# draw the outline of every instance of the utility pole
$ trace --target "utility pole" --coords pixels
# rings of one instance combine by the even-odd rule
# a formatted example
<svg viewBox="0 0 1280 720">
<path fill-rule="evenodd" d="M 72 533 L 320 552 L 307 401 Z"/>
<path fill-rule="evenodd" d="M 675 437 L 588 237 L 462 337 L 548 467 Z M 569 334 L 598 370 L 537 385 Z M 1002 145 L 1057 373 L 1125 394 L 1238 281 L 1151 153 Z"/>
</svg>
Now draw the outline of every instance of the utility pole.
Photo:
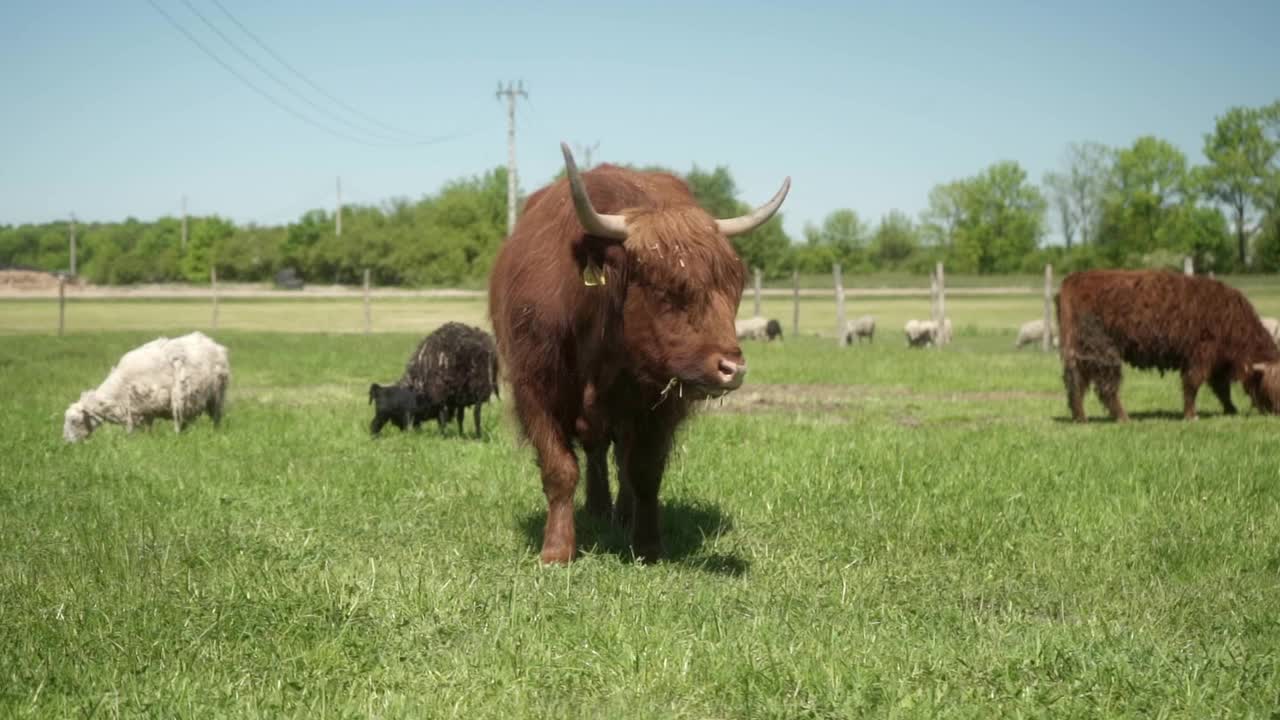
<svg viewBox="0 0 1280 720">
<path fill-rule="evenodd" d="M 1046 264 L 1044 274 L 1043 320 L 1044 328 L 1042 339 L 1042 350 L 1048 352 L 1052 349 L 1054 332 L 1053 323 L 1053 301 L 1052 297 L 1053 279 L 1053 273 L 1052 264 Z"/>
<path fill-rule="evenodd" d="M 508 222 L 507 231 L 509 236 L 513 231 L 516 220 L 517 170 L 515 142 L 515 110 L 517 97 L 529 98 L 524 88 L 522 80 L 518 84 L 508 83 L 505 89 L 500 82 L 495 97 L 500 100 L 506 98 L 508 105 L 508 199 Z"/>
<path fill-rule="evenodd" d="M 341 187 L 341 180 L 339 175 L 336 182 L 336 202 L 335 225 L 335 235 L 340 238 L 342 231 L 342 208 L 343 210 Z"/>
<path fill-rule="evenodd" d="M 181 199 L 182 213 L 181 236 L 181 243 L 180 247 L 181 251 L 185 253 L 185 249 L 188 239 L 188 221 L 187 198 L 184 194 Z"/>
<path fill-rule="evenodd" d="M 599 146 L 599 141 L 590 145 L 576 144 L 577 154 L 584 159 L 583 167 L 584 171 L 593 167 L 592 159 Z"/>
<path fill-rule="evenodd" d="M 75 277 L 77 273 L 77 251 L 76 228 L 76 220 L 73 212 L 70 217 L 69 234 L 69 252 L 70 256 L 69 265 L 70 276 Z"/>
</svg>

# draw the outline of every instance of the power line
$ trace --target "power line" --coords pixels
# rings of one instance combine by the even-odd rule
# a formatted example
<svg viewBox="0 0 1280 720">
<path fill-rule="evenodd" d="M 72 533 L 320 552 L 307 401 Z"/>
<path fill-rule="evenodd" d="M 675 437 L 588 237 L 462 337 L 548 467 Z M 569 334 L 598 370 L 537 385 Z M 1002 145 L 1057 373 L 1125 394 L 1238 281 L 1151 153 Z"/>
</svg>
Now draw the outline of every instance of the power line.
<svg viewBox="0 0 1280 720">
<path fill-rule="evenodd" d="M 208 56 L 248 87 L 260 95 L 273 105 L 305 123 L 344 140 L 374 146 L 380 145 L 344 133 L 329 127 L 306 116 L 280 101 L 247 78 L 206 46 L 153 0 L 146 1 L 176 29 Z"/>
<path fill-rule="evenodd" d="M 395 143 L 403 142 L 402 140 L 359 125 L 317 103 L 288 84 L 242 48 L 213 23 L 188 0 L 182 0 L 189 10 L 204 24 L 245 60 L 293 96 L 320 113 L 360 133 L 364 133 L 380 140 Z"/>
<path fill-rule="evenodd" d="M 153 0 L 147 0 L 148 4 L 160 14 L 166 21 L 215 62 L 251 89 L 273 105 L 301 121 L 340 139 L 372 147 L 389 147 L 436 144 L 460 138 L 478 131 L 474 129 L 442 136 L 421 142 L 373 142 L 335 129 L 300 112 L 281 101 L 246 77 L 203 43 Z"/>
<path fill-rule="evenodd" d="M 295 76 L 321 95 L 340 107 L 372 124 L 387 130 L 419 140 L 424 139 L 414 133 L 383 122 L 367 114 L 360 111 L 326 91 L 278 54 L 234 16 L 219 0 L 212 0 L 213 4 L 235 25 L 261 49 Z"/>
</svg>

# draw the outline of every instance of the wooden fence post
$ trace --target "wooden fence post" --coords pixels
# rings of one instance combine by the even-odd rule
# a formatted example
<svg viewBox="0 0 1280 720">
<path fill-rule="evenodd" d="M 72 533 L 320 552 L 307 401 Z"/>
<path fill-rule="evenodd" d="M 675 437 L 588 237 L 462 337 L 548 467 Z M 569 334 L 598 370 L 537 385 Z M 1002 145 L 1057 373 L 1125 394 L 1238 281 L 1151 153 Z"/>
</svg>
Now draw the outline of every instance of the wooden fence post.
<svg viewBox="0 0 1280 720">
<path fill-rule="evenodd" d="M 212 310 L 212 328 L 215 332 L 218 328 L 219 315 L 217 277 L 216 268 L 211 266 L 210 272 L 211 284 Z"/>
<path fill-rule="evenodd" d="M 841 266 L 838 262 L 833 265 L 833 270 L 836 298 L 836 324 L 837 346 L 843 348 L 846 344 L 845 296 L 843 283 Z"/>
<path fill-rule="evenodd" d="M 935 323 L 939 323 L 938 302 L 938 284 L 936 272 L 930 273 L 930 312 L 929 319 Z"/>
<path fill-rule="evenodd" d="M 753 317 L 760 317 L 761 313 L 761 298 L 762 276 L 762 272 L 760 268 L 755 268 L 753 281 L 754 289 L 754 312 Z"/>
<path fill-rule="evenodd" d="M 936 264 L 935 273 L 938 287 L 937 306 L 939 329 L 946 321 L 947 317 L 946 313 L 945 294 L 945 274 L 943 262 L 939 261 Z M 941 337 L 942 344 L 948 344 L 951 340 L 950 333 L 945 333 Z"/>
<path fill-rule="evenodd" d="M 1051 264 L 1046 264 L 1044 275 L 1044 304 L 1043 308 L 1044 316 L 1044 331 L 1042 339 L 1042 350 L 1048 352 L 1052 350 L 1054 333 L 1053 326 L 1053 272 Z"/>
<path fill-rule="evenodd" d="M 371 316 L 370 293 L 370 270 L 365 268 L 363 274 L 363 299 L 364 321 L 364 333 L 367 335 L 371 333 Z"/>
<path fill-rule="evenodd" d="M 800 275 L 798 270 L 793 272 L 793 327 L 792 331 L 793 337 L 799 337 L 800 300 Z"/>
<path fill-rule="evenodd" d="M 64 336 L 65 316 L 65 288 L 66 276 L 60 273 L 58 285 L 58 303 L 59 307 L 58 326 L 58 337 Z"/>
</svg>

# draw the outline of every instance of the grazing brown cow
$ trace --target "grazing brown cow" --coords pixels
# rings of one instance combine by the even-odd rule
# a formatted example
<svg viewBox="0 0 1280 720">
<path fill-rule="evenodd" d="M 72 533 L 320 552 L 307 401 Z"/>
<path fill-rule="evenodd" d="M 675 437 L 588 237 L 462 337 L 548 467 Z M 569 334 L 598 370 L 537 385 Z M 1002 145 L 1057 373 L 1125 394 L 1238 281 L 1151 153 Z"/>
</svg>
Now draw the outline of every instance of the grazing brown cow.
<svg viewBox="0 0 1280 720">
<path fill-rule="evenodd" d="M 1074 421 L 1084 422 L 1083 396 L 1091 382 L 1113 418 L 1121 422 L 1128 419 L 1118 395 L 1122 361 L 1141 369 L 1178 370 L 1182 377 L 1185 419 L 1196 418 L 1195 398 L 1201 385 L 1207 381 L 1228 415 L 1236 412 L 1230 396 L 1231 382 L 1240 381 L 1256 407 L 1264 413 L 1280 412 L 1280 355 L 1248 300 L 1238 291 L 1215 280 L 1162 271 L 1126 271 L 1098 270 L 1070 274 L 1064 279 L 1058 299 L 1061 355 L 1064 367 L 1064 380 Z"/>
<path fill-rule="evenodd" d="M 588 453 L 587 509 L 599 517 L 612 513 L 605 459 L 611 441 L 619 464 L 619 516 L 631 516 L 633 552 L 642 560 L 655 561 L 661 552 L 657 495 L 676 426 L 689 414 L 692 401 L 722 395 L 742 385 L 747 365 L 735 335 L 734 321 L 744 285 L 745 268 L 727 238 L 754 229 L 774 215 L 789 189 L 789 178 L 770 202 L 742 218 L 716 220 L 698 206 L 686 183 L 672 175 L 602 165 L 580 176 L 567 146 L 561 144 L 568 176 L 536 192 L 498 255 L 490 280 L 490 313 L 502 364 L 512 388 L 518 419 L 537 456 L 548 506 L 541 559 L 547 563 L 570 562 L 575 552 L 573 501 L 580 470 L 573 443 L 580 443 Z"/>
</svg>

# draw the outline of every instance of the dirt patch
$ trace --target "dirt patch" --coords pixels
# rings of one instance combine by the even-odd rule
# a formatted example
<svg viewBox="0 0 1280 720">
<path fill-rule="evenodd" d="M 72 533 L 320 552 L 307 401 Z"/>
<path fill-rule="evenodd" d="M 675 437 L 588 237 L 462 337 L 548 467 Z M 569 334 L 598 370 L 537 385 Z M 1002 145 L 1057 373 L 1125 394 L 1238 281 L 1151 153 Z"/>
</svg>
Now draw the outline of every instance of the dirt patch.
<svg viewBox="0 0 1280 720">
<path fill-rule="evenodd" d="M 16 293 L 32 293 L 53 291 L 57 290 L 59 283 L 58 277 L 54 274 L 42 271 L 15 269 L 0 270 L 0 291 Z M 68 281 L 68 287 L 75 286 L 75 281 Z"/>
<path fill-rule="evenodd" d="M 708 402 L 706 409 L 713 412 L 754 413 L 803 410 L 822 413 L 841 411 L 853 405 L 859 399 L 870 397 L 872 389 L 855 386 L 785 384 L 787 385 L 757 385 L 732 393 L 720 399 Z"/>
<path fill-rule="evenodd" d="M 957 401 L 1001 401 L 1012 400 L 1057 398 L 1063 395 L 1059 392 L 1035 391 L 974 391 L 970 392 L 919 394 L 914 396 Z"/>
<path fill-rule="evenodd" d="M 920 392 L 906 388 L 853 385 L 806 384 L 753 385 L 708 404 L 706 410 L 713 411 L 743 413 L 793 411 L 836 412 L 847 410 L 870 398 L 897 398 L 927 402 L 999 402 L 1012 400 L 1057 398 L 1059 393 L 1024 391 Z M 900 419 L 904 425 L 914 426 L 920 422 L 918 418 L 908 415 Z"/>
</svg>

